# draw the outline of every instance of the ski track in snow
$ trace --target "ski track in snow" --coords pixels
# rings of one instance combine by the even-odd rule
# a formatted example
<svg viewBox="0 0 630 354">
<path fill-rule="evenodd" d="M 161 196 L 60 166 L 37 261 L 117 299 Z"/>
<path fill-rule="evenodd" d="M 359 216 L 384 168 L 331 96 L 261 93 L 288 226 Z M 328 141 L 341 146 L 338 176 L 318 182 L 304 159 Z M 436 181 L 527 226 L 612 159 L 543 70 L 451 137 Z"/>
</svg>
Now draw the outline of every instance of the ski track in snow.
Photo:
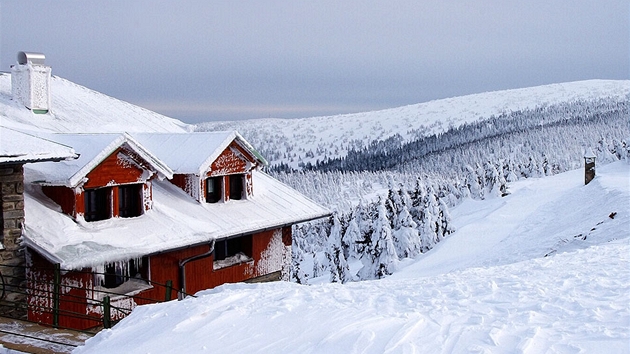
<svg viewBox="0 0 630 354">
<path fill-rule="evenodd" d="M 597 178 L 587 186 L 583 185 L 583 171 L 574 171 L 551 177 L 520 181 L 513 184 L 511 196 L 483 201 L 469 201 L 452 211 L 459 231 L 387 279 L 352 283 L 304 286 L 292 283 L 230 284 L 199 293 L 199 298 L 140 307 L 111 330 L 104 330 L 75 353 L 104 353 L 114 351 L 130 353 L 184 352 L 243 353 L 523 353 L 628 353 L 630 349 L 630 164 L 618 162 L 599 168 Z M 576 233 L 586 235 L 586 239 L 574 237 Z"/>
</svg>

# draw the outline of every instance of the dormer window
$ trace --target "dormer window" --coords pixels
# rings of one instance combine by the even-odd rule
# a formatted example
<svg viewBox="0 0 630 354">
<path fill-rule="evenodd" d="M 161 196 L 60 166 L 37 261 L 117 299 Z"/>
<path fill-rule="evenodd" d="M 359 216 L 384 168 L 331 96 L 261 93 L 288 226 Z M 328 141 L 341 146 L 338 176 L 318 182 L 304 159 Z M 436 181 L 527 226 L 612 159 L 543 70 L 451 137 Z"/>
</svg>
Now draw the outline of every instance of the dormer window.
<svg viewBox="0 0 630 354">
<path fill-rule="evenodd" d="M 106 188 L 90 189 L 85 189 L 85 212 L 84 216 L 86 221 L 96 221 L 108 219 L 112 217 L 111 209 L 112 203 L 111 201 L 112 187 L 104 187 Z"/>
<path fill-rule="evenodd" d="M 206 203 L 216 203 L 222 199 L 222 190 L 223 190 L 222 186 L 223 176 L 217 177 L 211 177 L 206 179 Z"/>
<path fill-rule="evenodd" d="M 244 176 L 241 174 L 229 175 L 229 186 L 230 186 L 229 190 L 230 194 L 229 195 L 229 199 L 234 200 L 240 200 L 243 198 L 243 194 L 244 188 L 243 189 L 244 181 Z"/>
</svg>

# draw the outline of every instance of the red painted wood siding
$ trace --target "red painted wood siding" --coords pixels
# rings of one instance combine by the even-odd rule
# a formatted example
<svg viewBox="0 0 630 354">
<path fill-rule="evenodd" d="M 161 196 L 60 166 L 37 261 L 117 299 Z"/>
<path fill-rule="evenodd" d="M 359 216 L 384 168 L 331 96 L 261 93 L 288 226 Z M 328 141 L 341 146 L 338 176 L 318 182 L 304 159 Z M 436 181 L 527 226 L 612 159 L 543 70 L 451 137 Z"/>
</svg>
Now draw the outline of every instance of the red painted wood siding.
<svg viewBox="0 0 630 354">
<path fill-rule="evenodd" d="M 186 292 L 191 294 L 227 283 L 239 282 L 272 273 L 281 270 L 280 266 L 274 263 L 271 269 L 267 264 L 270 254 L 284 251 L 273 247 L 285 248 L 291 244 L 291 227 L 257 233 L 252 236 L 252 261 L 214 270 L 212 256 L 190 262 L 185 266 L 186 276 Z M 61 288 L 59 325 L 66 328 L 86 329 L 101 325 L 100 305 L 93 301 L 88 301 L 94 297 L 94 276 L 88 268 L 81 271 L 70 271 L 61 275 Z M 177 292 L 180 288 L 178 270 L 179 261 L 208 251 L 208 244 L 151 256 L 149 262 L 150 279 L 154 284 L 153 288 L 141 292 L 133 297 L 122 300 L 126 302 L 122 307 L 129 308 L 148 303 L 164 301 L 166 293 L 164 286 L 169 279 L 173 282 L 172 300 L 177 298 Z M 35 252 L 28 249 L 31 267 L 26 272 L 29 291 L 27 299 L 29 320 L 49 325 L 53 323 L 52 311 L 53 303 L 52 297 L 54 273 L 53 265 Z M 123 318 L 123 314 L 112 311 L 112 320 Z M 274 242 L 281 238 L 281 242 Z"/>
<path fill-rule="evenodd" d="M 213 176 L 241 173 L 245 173 L 247 171 L 247 163 L 248 161 L 253 164 L 255 160 L 243 149 L 239 145 L 234 142 L 232 142 L 217 158 L 211 165 L 210 169 L 207 174 L 208 177 Z M 234 153 L 232 149 L 239 151 L 241 156 Z"/>
<path fill-rule="evenodd" d="M 238 282 L 264 275 L 257 271 L 258 264 L 261 260 L 261 255 L 268 247 L 275 230 L 272 230 L 252 235 L 252 257 L 254 261 L 214 270 L 212 256 L 190 262 L 185 266 L 186 276 L 186 293 L 193 294 L 201 290 L 212 288 L 222 284 Z M 178 277 L 178 261 L 208 251 L 208 246 L 203 245 L 177 251 L 151 256 L 150 261 L 151 280 L 163 284 L 168 280 L 172 280 L 174 289 L 179 289 L 180 285 Z M 155 298 L 163 298 L 165 294 L 163 289 L 157 287 L 142 293 L 145 297 Z M 174 291 L 172 297 L 177 297 Z"/>
<path fill-rule="evenodd" d="M 63 212 L 75 218 L 79 215 L 83 215 L 85 211 L 85 203 L 83 190 L 87 188 L 97 188 L 112 185 L 112 216 L 119 216 L 118 207 L 118 190 L 116 184 L 143 183 L 143 191 L 144 197 L 142 201 L 145 211 L 152 207 L 152 185 L 143 179 L 143 173 L 145 169 L 149 170 L 148 164 L 135 154 L 130 151 L 123 149 L 119 149 L 106 158 L 106 159 L 87 175 L 88 180 L 79 193 L 75 194 L 74 190 L 70 188 L 58 186 L 42 186 L 43 193 L 61 206 Z M 125 155 L 134 160 L 137 164 L 130 163 L 119 158 L 119 153 Z"/>
<path fill-rule="evenodd" d="M 189 195 L 195 200 L 199 201 L 200 195 L 205 192 L 205 180 L 202 179 L 200 188 L 199 192 L 193 189 L 196 187 L 194 186 L 196 178 L 192 175 L 182 174 L 174 174 L 172 179 L 170 180 L 173 184 L 177 186 Z"/>
<path fill-rule="evenodd" d="M 134 160 L 137 164 L 142 165 L 143 161 L 129 151 L 119 148 L 90 172 L 87 175 L 88 180 L 83 187 L 84 189 L 101 187 L 109 185 L 144 182 L 142 178 L 144 168 L 140 168 L 136 165 L 122 159 L 117 155 L 120 153 L 129 157 L 129 159 Z"/>
<path fill-rule="evenodd" d="M 75 194 L 73 190 L 69 188 L 60 186 L 42 186 L 42 192 L 56 203 L 61 206 L 62 210 L 64 213 L 74 217 L 76 216 L 75 203 Z"/>
<path fill-rule="evenodd" d="M 88 314 L 87 289 L 92 288 L 93 275 L 88 272 L 67 272 L 61 276 L 61 293 L 59 303 L 59 326 L 77 329 L 85 329 L 92 328 L 101 324 L 100 317 L 96 313 Z M 28 309 L 27 320 L 52 326 L 53 321 L 52 309 L 53 305 L 53 294 L 54 266 L 35 252 L 28 250 L 33 265 L 27 269 L 26 275 L 29 289 L 27 299 Z"/>
</svg>

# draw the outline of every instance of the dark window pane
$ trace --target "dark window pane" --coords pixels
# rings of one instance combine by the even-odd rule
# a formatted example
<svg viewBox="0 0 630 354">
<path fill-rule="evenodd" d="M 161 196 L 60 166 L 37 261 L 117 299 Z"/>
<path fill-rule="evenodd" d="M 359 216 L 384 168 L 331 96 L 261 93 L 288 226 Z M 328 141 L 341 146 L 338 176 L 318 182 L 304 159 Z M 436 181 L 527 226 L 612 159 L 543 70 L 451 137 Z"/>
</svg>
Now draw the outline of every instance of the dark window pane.
<svg viewBox="0 0 630 354">
<path fill-rule="evenodd" d="M 252 235 L 246 235 L 225 240 L 215 241 L 215 249 L 214 260 L 216 261 L 223 260 L 229 257 L 235 256 L 236 254 L 241 253 L 249 257 L 252 257 Z"/>
<path fill-rule="evenodd" d="M 105 271 L 104 280 L 103 286 L 107 288 L 114 288 L 122 284 L 125 280 L 123 273 L 123 269 L 119 266 L 113 264 L 105 267 Z"/>
<path fill-rule="evenodd" d="M 222 260 L 226 258 L 227 251 L 226 246 L 227 248 L 227 244 L 226 240 L 222 240 L 220 241 L 216 241 L 215 244 L 215 251 L 214 260 Z"/>
<path fill-rule="evenodd" d="M 215 203 L 221 200 L 222 194 L 222 182 L 223 176 L 217 177 L 211 177 L 206 180 L 206 202 L 211 203 Z"/>
<path fill-rule="evenodd" d="M 135 184 L 134 185 L 130 185 L 118 186 L 119 217 L 134 217 L 142 215 L 142 184 Z"/>
<path fill-rule="evenodd" d="M 106 288 L 115 288 L 121 285 L 130 279 L 134 278 L 137 279 L 146 279 L 148 276 L 148 257 L 143 257 L 140 259 L 132 259 L 127 262 L 108 264 L 105 267 L 104 277 L 101 285 Z"/>
<path fill-rule="evenodd" d="M 90 189 L 85 190 L 84 194 L 85 204 L 85 212 L 84 217 L 86 221 L 95 221 L 107 219 L 111 217 L 111 188 Z"/>
<path fill-rule="evenodd" d="M 244 181 L 243 175 L 238 174 L 240 175 L 230 175 L 230 199 L 237 200 L 238 200 L 242 199 L 243 189 L 243 179 Z"/>
</svg>

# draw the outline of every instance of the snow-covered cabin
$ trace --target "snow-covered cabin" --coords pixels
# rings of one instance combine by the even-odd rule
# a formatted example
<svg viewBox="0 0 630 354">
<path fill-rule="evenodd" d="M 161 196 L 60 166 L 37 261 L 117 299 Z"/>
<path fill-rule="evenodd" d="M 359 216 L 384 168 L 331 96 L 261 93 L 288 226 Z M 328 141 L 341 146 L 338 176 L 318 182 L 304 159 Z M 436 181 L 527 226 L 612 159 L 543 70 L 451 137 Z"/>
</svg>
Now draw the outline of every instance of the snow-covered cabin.
<svg viewBox="0 0 630 354">
<path fill-rule="evenodd" d="M 21 233 L 27 264 L 26 271 L 28 319 L 64 327 L 86 329 L 100 324 L 103 308 L 101 301 L 107 295 L 114 309 L 130 309 L 139 304 L 180 297 L 229 282 L 278 280 L 286 273 L 294 224 L 328 216 L 330 212 L 262 171 L 266 161 L 238 132 L 191 133 L 185 124 L 87 89 L 54 76 L 45 85 L 35 86 L 50 90 L 47 110 L 33 111 L 11 88 L 9 75 L 0 73 L 0 125 L 19 131 L 27 131 L 35 137 L 67 148 L 79 155 L 76 159 L 25 165 L 24 170 L 24 222 Z M 20 73 L 42 63 L 18 63 Z M 114 319 L 125 316 L 125 310 L 116 310 L 111 312 Z"/>
</svg>

